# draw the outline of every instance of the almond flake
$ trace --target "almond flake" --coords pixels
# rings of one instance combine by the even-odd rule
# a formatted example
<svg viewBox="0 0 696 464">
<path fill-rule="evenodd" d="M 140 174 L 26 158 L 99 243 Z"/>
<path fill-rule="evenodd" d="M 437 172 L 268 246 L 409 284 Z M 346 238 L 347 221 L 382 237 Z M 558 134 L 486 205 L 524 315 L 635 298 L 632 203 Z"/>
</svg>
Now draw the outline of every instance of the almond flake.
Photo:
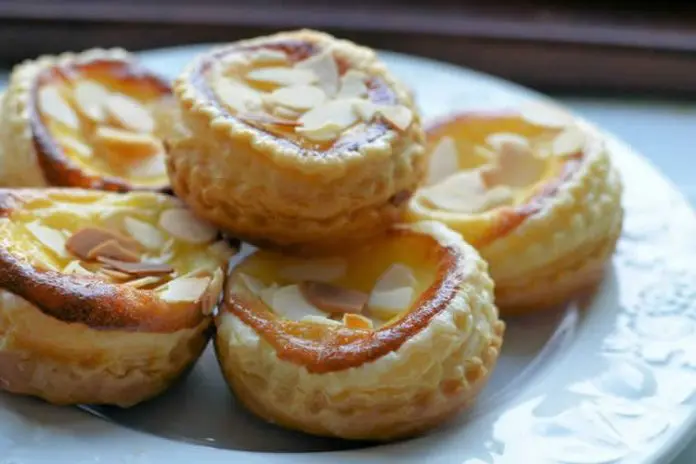
<svg viewBox="0 0 696 464">
<path fill-rule="evenodd" d="M 139 261 L 139 256 L 121 245 L 117 240 L 108 240 L 97 245 L 87 253 L 87 259 L 92 260 L 99 258 L 108 258 L 126 262 L 135 262 Z"/>
<path fill-rule="evenodd" d="M 162 143 L 159 139 L 149 134 L 132 132 L 105 126 L 99 126 L 95 133 L 95 142 L 112 154 L 129 158 L 133 157 L 138 158 L 151 156 L 159 153 L 164 150 Z"/>
<path fill-rule="evenodd" d="M 307 84 L 311 84 L 317 81 L 317 76 L 312 70 L 306 69 L 291 68 L 285 67 L 265 67 L 252 70 L 246 75 L 246 79 L 253 81 L 269 83 L 284 86 Z"/>
<path fill-rule="evenodd" d="M 299 121 L 303 126 L 302 131 L 315 130 L 333 124 L 343 129 L 347 128 L 354 124 L 358 119 L 356 113 L 353 108 L 353 102 L 349 100 L 332 100 L 318 106 L 309 111 L 302 116 Z"/>
<path fill-rule="evenodd" d="M 107 114 L 115 123 L 121 127 L 132 131 L 149 133 L 153 132 L 155 126 L 155 122 L 149 111 L 142 105 L 134 99 L 125 95 L 117 94 L 112 94 L 107 98 L 104 106 Z"/>
<path fill-rule="evenodd" d="M 539 181 L 543 175 L 545 168 L 545 162 L 541 159 L 534 156 L 529 146 L 508 140 L 501 142 L 498 155 L 498 160 L 496 164 L 483 169 L 481 174 L 486 186 L 490 187 L 498 185 L 503 185 L 515 188 L 526 188 Z"/>
<path fill-rule="evenodd" d="M 165 210 L 160 216 L 159 221 L 159 226 L 174 237 L 183 241 L 194 244 L 203 244 L 213 241 L 218 234 L 217 230 L 211 226 L 197 218 L 186 209 L 178 208 Z"/>
<path fill-rule="evenodd" d="M 297 127 L 303 125 L 297 121 L 283 119 L 274 117 L 270 115 L 263 113 L 260 114 L 256 113 L 240 113 L 237 117 L 242 120 L 249 123 L 257 123 L 263 125 L 267 125 L 285 127 Z"/>
<path fill-rule="evenodd" d="M 85 260 L 90 258 L 88 254 L 98 246 L 108 241 L 115 241 L 132 254 L 140 250 L 138 242 L 119 233 L 111 230 L 95 227 L 86 227 L 79 230 L 72 234 L 65 244 L 67 250 L 76 256 Z"/>
<path fill-rule="evenodd" d="M 393 106 L 392 104 L 387 106 L 380 106 L 377 113 L 381 114 L 389 125 L 400 131 L 405 131 L 410 126 L 413 119 L 413 112 L 407 107 L 400 105 Z"/>
<path fill-rule="evenodd" d="M 575 118 L 569 112 L 562 108 L 546 103 L 532 103 L 523 105 L 519 110 L 520 114 L 523 119 L 534 124 L 552 128 L 562 128 L 574 124 Z"/>
<path fill-rule="evenodd" d="M 348 70 L 341 78 L 340 88 L 337 95 L 337 98 L 361 98 L 366 97 L 368 93 L 368 89 L 365 83 L 366 75 L 360 71 L 352 70 Z"/>
<path fill-rule="evenodd" d="M 372 121 L 374 117 L 377 113 L 381 106 L 368 100 L 357 99 L 352 101 L 353 108 L 356 113 L 364 122 L 368 122 Z"/>
<path fill-rule="evenodd" d="M 110 95 L 110 91 L 96 82 L 89 80 L 80 80 L 73 86 L 73 97 L 76 107 L 81 114 L 94 122 L 101 122 L 104 118 L 104 108 L 106 101 Z"/>
<path fill-rule="evenodd" d="M 133 277 L 131 275 L 118 271 L 111 269 L 106 268 L 99 270 L 99 273 L 111 279 L 121 282 L 128 281 Z"/>
<path fill-rule="evenodd" d="M 211 281 L 210 277 L 181 277 L 171 281 L 164 286 L 159 295 L 162 300 L 169 302 L 198 302 L 204 294 L 208 287 Z"/>
<path fill-rule="evenodd" d="M 58 136 L 57 135 L 56 140 L 61 147 L 66 151 L 71 154 L 77 155 L 78 157 L 86 159 L 93 157 L 93 151 L 91 147 L 74 137 L 63 134 Z"/>
<path fill-rule="evenodd" d="M 167 174 L 166 162 L 164 153 L 161 152 L 154 155 L 129 163 L 128 168 L 129 175 L 133 177 L 146 178 L 162 177 Z"/>
<path fill-rule="evenodd" d="M 566 129 L 554 138 L 552 145 L 552 153 L 556 156 L 568 156 L 580 153 L 584 150 L 586 142 L 586 138 L 582 131 L 573 127 L 571 127 Z"/>
<path fill-rule="evenodd" d="M 67 257 L 66 244 L 66 240 L 64 235 L 60 231 L 40 224 L 38 220 L 31 223 L 26 224 L 26 227 L 33 236 L 42 244 L 53 252 L 57 257 Z"/>
<path fill-rule="evenodd" d="M 281 50 L 272 49 L 266 48 L 262 48 L 253 51 L 247 54 L 247 58 L 253 63 L 258 64 L 281 63 L 287 63 L 288 59 L 287 54 Z"/>
<path fill-rule="evenodd" d="M 339 72 L 338 67 L 331 51 L 329 50 L 323 50 L 323 51 L 295 64 L 295 69 L 306 70 L 311 70 L 318 79 L 318 86 L 323 89 L 326 94 L 331 97 L 335 95 L 338 89 L 339 83 Z"/>
<path fill-rule="evenodd" d="M 279 88 L 271 93 L 270 98 L 276 104 L 296 110 L 308 110 L 322 103 L 326 100 L 326 95 L 324 91 L 317 87 L 309 85 L 297 85 L 293 86 Z"/>
<path fill-rule="evenodd" d="M 528 139 L 518 134 L 512 133 L 501 132 L 499 133 L 493 133 L 486 137 L 486 143 L 493 148 L 496 152 L 500 152 L 503 150 L 514 150 L 521 154 L 528 155 L 532 152 L 530 144 Z"/>
<path fill-rule="evenodd" d="M 297 264 L 287 265 L 279 269 L 279 276 L 292 282 L 311 281 L 324 282 L 328 283 L 341 278 L 346 274 L 347 268 L 346 262 L 341 258 L 323 258 L 321 259 L 306 260 Z"/>
<path fill-rule="evenodd" d="M 325 125 L 317 128 L 307 129 L 300 127 L 296 129 L 297 133 L 310 140 L 316 142 L 324 142 L 334 140 L 340 136 L 344 129 L 345 128 L 334 123 L 328 123 Z"/>
<path fill-rule="evenodd" d="M 300 290 L 307 301 L 321 310 L 328 313 L 361 313 L 368 299 L 368 295 L 362 292 L 357 291 L 322 282 L 305 281 L 300 284 Z"/>
<path fill-rule="evenodd" d="M 277 289 L 273 295 L 271 308 L 276 313 L 288 319 L 295 320 L 299 320 L 303 317 L 309 315 L 320 316 L 325 314 L 305 299 L 301 291 L 299 285 L 289 285 Z"/>
<path fill-rule="evenodd" d="M 368 305 L 371 314 L 383 320 L 392 318 L 408 308 L 413 300 L 414 289 L 411 287 L 399 287 L 386 290 L 375 290 L 371 293 Z"/>
<path fill-rule="evenodd" d="M 222 269 L 218 267 L 213 273 L 212 279 L 204 295 L 201 299 L 201 303 L 202 313 L 205 315 L 210 315 L 218 304 L 222 296 L 223 285 L 225 277 Z"/>
<path fill-rule="evenodd" d="M 328 326 L 338 327 L 343 325 L 341 322 L 331 319 L 325 315 L 321 316 L 311 315 L 301 317 L 300 322 L 307 322 L 325 325 Z"/>
<path fill-rule="evenodd" d="M 86 275 L 92 275 L 92 273 L 84 268 L 79 260 L 72 260 L 69 264 L 65 266 L 62 272 L 65 274 Z"/>
<path fill-rule="evenodd" d="M 144 247 L 151 250 L 159 250 L 163 245 L 165 240 L 163 234 L 155 227 L 146 222 L 127 216 L 124 220 L 124 227 L 131 237 L 140 243 Z"/>
<path fill-rule="evenodd" d="M 449 136 L 444 136 L 439 141 L 430 154 L 427 184 L 431 185 L 440 181 L 457 172 L 459 168 L 459 163 L 458 150 L 454 139 Z"/>
<path fill-rule="evenodd" d="M 215 82 L 215 92 L 222 103 L 235 112 L 255 111 L 262 107 L 263 101 L 260 93 L 240 82 L 230 79 L 220 79 Z"/>
<path fill-rule="evenodd" d="M 130 262 L 113 259 L 106 257 L 99 257 L 98 261 L 118 271 L 138 277 L 149 276 L 157 276 L 169 274 L 175 271 L 172 267 L 165 263 L 147 262 L 148 261 L 136 262 Z"/>
<path fill-rule="evenodd" d="M 258 295 L 266 288 L 262 281 L 257 278 L 247 274 L 241 273 L 238 275 L 248 290 L 252 292 L 253 294 Z"/>
<path fill-rule="evenodd" d="M 412 270 L 409 266 L 401 263 L 394 263 L 387 268 L 380 276 L 375 284 L 374 289 L 379 290 L 384 290 L 407 286 L 415 286 L 417 282 Z"/>
<path fill-rule="evenodd" d="M 290 109 L 282 106 L 276 106 L 272 108 L 272 115 L 282 120 L 295 120 L 300 117 L 302 113 Z"/>
<path fill-rule="evenodd" d="M 490 190 L 486 186 L 478 170 L 459 172 L 434 185 L 422 189 L 420 193 L 434 208 L 460 213 L 472 214 L 481 212 L 505 204 L 510 204 L 513 200 L 512 190 L 504 186 Z"/>
<path fill-rule="evenodd" d="M 70 128 L 75 129 L 79 129 L 79 119 L 74 111 L 62 96 L 57 88 L 52 86 L 48 86 L 40 89 L 38 93 L 38 105 L 41 112 L 45 115 L 53 119 Z"/>
<path fill-rule="evenodd" d="M 158 283 L 162 280 L 162 276 L 148 276 L 129 281 L 123 284 L 135 288 L 141 288 L 148 287 L 154 285 Z"/>
<path fill-rule="evenodd" d="M 371 320 L 359 314 L 345 313 L 342 320 L 344 325 L 349 328 L 358 329 L 373 329 L 373 324 Z"/>
</svg>

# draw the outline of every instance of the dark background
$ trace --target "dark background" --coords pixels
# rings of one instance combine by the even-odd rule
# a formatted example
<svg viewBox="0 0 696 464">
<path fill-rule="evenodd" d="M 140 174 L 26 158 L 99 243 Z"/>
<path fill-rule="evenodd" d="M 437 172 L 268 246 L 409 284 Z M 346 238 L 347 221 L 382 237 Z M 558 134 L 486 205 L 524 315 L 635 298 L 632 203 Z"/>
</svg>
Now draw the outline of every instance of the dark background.
<svg viewBox="0 0 696 464">
<path fill-rule="evenodd" d="M 696 5 L 689 7 L 687 2 L 645 2 L 508 1 L 492 0 L 475 2 L 460 0 L 399 1 L 395 0 L 345 0 L 339 1 L 293 0 L 0 0 L 0 64 L 8 66 L 22 59 L 42 54 L 100 46 L 122 46 L 133 50 L 193 43 L 230 41 L 283 29 L 306 27 L 322 29 L 371 46 L 441 59 L 496 74 L 545 91 L 606 92 L 641 95 L 646 93 L 696 95 Z"/>
</svg>

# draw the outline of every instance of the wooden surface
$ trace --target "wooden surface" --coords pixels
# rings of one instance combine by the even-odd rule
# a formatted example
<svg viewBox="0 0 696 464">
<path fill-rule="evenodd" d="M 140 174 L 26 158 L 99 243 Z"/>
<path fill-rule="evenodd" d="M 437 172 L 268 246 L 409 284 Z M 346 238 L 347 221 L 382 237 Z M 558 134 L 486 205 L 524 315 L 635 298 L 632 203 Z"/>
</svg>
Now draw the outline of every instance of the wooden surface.
<svg viewBox="0 0 696 464">
<path fill-rule="evenodd" d="M 94 46 L 123 46 L 132 50 L 204 42 L 225 42 L 288 28 L 309 27 L 321 29 L 376 47 L 431 57 L 473 67 L 535 87 L 550 90 L 691 93 L 696 94 L 696 9 L 663 2 L 661 11 L 638 10 L 635 4 L 629 9 L 619 2 L 604 2 L 600 8 L 577 2 L 508 1 L 490 0 L 482 7 L 463 0 L 433 0 L 426 2 L 409 2 L 394 0 L 351 0 L 347 2 L 303 0 L 0 0 L 0 40 L 7 46 L 0 48 L 0 60 L 7 64 L 40 54 L 82 49 Z"/>
</svg>

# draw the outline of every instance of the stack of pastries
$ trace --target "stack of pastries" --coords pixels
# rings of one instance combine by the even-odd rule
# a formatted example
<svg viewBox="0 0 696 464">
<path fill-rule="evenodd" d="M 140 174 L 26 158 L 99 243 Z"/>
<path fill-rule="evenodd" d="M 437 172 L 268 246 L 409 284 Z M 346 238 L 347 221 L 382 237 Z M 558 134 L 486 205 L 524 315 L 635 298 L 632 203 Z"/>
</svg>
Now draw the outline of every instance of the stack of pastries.
<svg viewBox="0 0 696 464">
<path fill-rule="evenodd" d="M 352 439 L 387 440 L 419 434 L 438 425 L 472 403 L 495 367 L 504 334 L 503 316 L 555 307 L 598 283 L 621 229 L 621 185 L 599 133 L 563 113 L 544 123 L 523 113 L 477 113 L 452 115 L 423 129 L 411 92 L 380 62 L 373 50 L 319 32 L 302 30 L 242 41 L 210 50 L 193 59 L 172 85 L 142 67 L 123 50 L 95 50 L 28 61 L 16 67 L 2 101 L 0 124 L 0 357 L 0 388 L 62 404 L 90 403 L 132 406 L 164 391 L 197 360 L 212 335 L 223 375 L 239 401 L 265 420 L 308 433 Z"/>
</svg>

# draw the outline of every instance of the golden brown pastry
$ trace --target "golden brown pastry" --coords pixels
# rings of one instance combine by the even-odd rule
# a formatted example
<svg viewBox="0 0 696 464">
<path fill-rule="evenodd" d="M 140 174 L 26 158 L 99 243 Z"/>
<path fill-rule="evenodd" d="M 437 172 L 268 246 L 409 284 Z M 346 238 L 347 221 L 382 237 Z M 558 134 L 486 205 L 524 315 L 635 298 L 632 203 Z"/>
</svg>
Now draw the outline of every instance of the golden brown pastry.
<svg viewBox="0 0 696 464">
<path fill-rule="evenodd" d="M 67 53 L 57 56 L 46 56 L 20 64 L 12 72 L 8 88 L 2 104 L 2 119 L 0 123 L 0 186 L 22 187 L 65 186 L 121 191 L 146 189 L 157 190 L 168 188 L 164 151 L 156 116 L 176 108 L 168 83 L 146 70 L 127 52 L 118 49 L 108 50 L 94 49 L 78 54 Z"/>
<path fill-rule="evenodd" d="M 306 259 L 260 250 L 244 258 L 229 276 L 223 302 L 216 318 L 217 332 L 215 344 L 222 369 L 235 395 L 254 412 L 268 421 L 313 434 L 353 439 L 387 440 L 419 434 L 441 423 L 474 401 L 494 366 L 500 350 L 504 328 L 493 302 L 493 286 L 484 261 L 460 236 L 436 221 L 392 228 L 387 235 L 343 254 Z"/>
<path fill-rule="evenodd" d="M 197 220 L 174 198 L 161 194 L 144 192 L 122 194 L 74 189 L 0 189 L 0 388 L 15 393 L 37 396 L 57 404 L 92 403 L 129 406 L 159 394 L 199 357 L 209 338 L 212 311 L 221 293 L 225 263 L 233 252 L 211 227 Z"/>
<path fill-rule="evenodd" d="M 175 93 L 180 105 L 183 123 L 168 137 L 169 171 L 173 189 L 197 214 L 231 233 L 256 243 L 279 245 L 294 249 L 305 246 L 314 250 L 349 241 L 356 241 L 381 233 L 396 219 L 421 179 L 423 171 L 423 132 L 411 97 L 404 85 L 394 79 L 372 50 L 317 32 L 302 30 L 242 41 L 213 50 L 196 58 L 175 82 Z"/>
<path fill-rule="evenodd" d="M 504 315 L 539 310 L 559 304 L 595 284 L 601 279 L 606 262 L 612 253 L 621 230 L 623 213 L 621 203 L 622 186 L 617 171 L 612 167 L 603 138 L 592 128 L 566 114 L 549 118 L 553 125 L 539 123 L 541 114 L 534 115 L 469 113 L 436 122 L 428 131 L 429 170 L 427 184 L 410 200 L 407 216 L 410 221 L 439 220 L 460 233 L 489 262 L 491 275 L 496 284 L 496 302 Z"/>
</svg>

